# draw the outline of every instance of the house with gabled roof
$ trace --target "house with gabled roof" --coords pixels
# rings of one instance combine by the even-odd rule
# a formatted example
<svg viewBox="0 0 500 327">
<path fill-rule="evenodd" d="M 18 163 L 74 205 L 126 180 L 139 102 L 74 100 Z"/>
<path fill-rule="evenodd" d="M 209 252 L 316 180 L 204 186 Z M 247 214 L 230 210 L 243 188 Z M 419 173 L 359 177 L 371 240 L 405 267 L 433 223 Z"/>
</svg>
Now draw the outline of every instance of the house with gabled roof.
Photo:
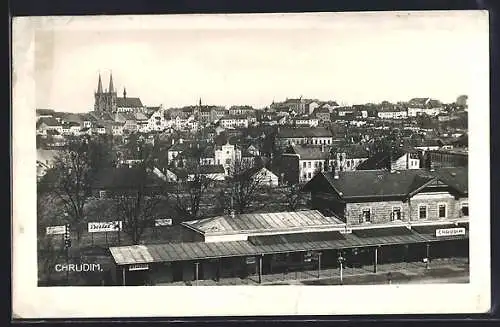
<svg viewBox="0 0 500 327">
<path fill-rule="evenodd" d="M 319 173 L 303 187 L 303 191 L 311 193 L 312 207 L 317 210 L 336 213 L 347 225 L 372 224 L 403 223 L 408 222 L 447 221 L 451 220 L 455 221 L 468 220 L 468 171 L 464 168 L 444 168 L 431 171 L 423 169 L 398 171 L 374 170 L 345 172 L 339 171 Z"/>
</svg>

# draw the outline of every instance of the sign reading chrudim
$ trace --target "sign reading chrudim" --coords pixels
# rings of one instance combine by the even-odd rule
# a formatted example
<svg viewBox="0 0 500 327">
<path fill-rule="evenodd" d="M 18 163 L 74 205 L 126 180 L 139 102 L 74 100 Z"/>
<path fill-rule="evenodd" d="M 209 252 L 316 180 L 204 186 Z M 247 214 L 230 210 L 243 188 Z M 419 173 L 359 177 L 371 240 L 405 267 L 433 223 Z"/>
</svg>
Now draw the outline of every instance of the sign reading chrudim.
<svg viewBox="0 0 500 327">
<path fill-rule="evenodd" d="M 449 228 L 447 229 L 436 229 L 436 237 L 443 237 L 454 236 L 465 235 L 466 233 L 466 229 L 464 228 Z"/>
<path fill-rule="evenodd" d="M 149 268 L 148 264 L 135 264 L 130 266 L 129 267 L 129 271 L 133 271 L 148 270 Z"/>
<path fill-rule="evenodd" d="M 121 231 L 122 229 L 122 221 L 114 221 L 110 222 L 89 222 L 88 225 L 88 231 L 89 233 L 96 232 L 106 232 Z"/>
</svg>

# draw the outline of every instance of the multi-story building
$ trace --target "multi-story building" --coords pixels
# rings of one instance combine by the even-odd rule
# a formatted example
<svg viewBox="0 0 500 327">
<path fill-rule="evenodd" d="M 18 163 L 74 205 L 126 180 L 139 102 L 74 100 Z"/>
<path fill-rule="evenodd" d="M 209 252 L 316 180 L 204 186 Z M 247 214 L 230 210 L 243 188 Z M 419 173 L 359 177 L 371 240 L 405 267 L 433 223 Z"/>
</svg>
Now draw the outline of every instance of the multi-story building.
<svg viewBox="0 0 500 327">
<path fill-rule="evenodd" d="M 219 121 L 220 125 L 224 128 L 247 128 L 249 124 L 247 116 L 243 115 L 228 115 L 228 116 L 221 117 Z"/>
<path fill-rule="evenodd" d="M 409 101 L 408 106 L 408 117 L 415 117 L 421 115 L 437 116 L 444 110 L 443 105 L 437 100 L 429 98 L 414 98 Z"/>
<path fill-rule="evenodd" d="M 389 108 L 380 108 L 377 114 L 378 118 L 383 119 L 404 119 L 408 117 L 408 113 L 406 109 L 405 108 L 397 107 L 393 107 Z"/>
<path fill-rule="evenodd" d="M 282 149 L 290 145 L 304 144 L 321 145 L 331 145 L 333 141 L 333 137 L 331 132 L 325 128 L 279 128 L 275 139 L 276 147 Z"/>
<path fill-rule="evenodd" d="M 124 87 L 123 93 L 123 97 L 118 97 L 116 90 L 114 87 L 112 74 L 110 74 L 109 86 L 108 89 L 103 90 L 101 76 L 99 73 L 98 84 L 97 89 L 94 94 L 95 101 L 94 106 L 94 111 L 101 113 L 131 112 L 136 111 L 143 110 L 144 106 L 139 98 L 131 97 L 127 97 L 127 93 Z"/>
</svg>

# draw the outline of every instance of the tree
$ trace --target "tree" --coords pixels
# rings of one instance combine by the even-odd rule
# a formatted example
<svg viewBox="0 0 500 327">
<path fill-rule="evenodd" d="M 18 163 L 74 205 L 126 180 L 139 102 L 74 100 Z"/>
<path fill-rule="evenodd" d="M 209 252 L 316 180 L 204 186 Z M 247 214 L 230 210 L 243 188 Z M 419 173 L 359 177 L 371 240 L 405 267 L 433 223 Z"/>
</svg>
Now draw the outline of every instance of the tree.
<svg viewBox="0 0 500 327">
<path fill-rule="evenodd" d="M 39 281 L 43 281 L 50 284 L 52 281 L 52 276 L 55 270 L 55 265 L 60 261 L 64 254 L 61 246 L 56 246 L 57 241 L 61 242 L 59 235 L 47 235 L 45 228 L 49 226 L 61 225 L 58 219 L 63 213 L 57 211 L 56 199 L 50 194 L 38 194 L 37 196 L 37 224 L 38 228 L 37 243 L 38 265 L 38 277 Z"/>
<path fill-rule="evenodd" d="M 260 172 L 261 166 L 254 166 L 250 163 L 239 160 L 238 159 L 231 167 L 229 170 L 228 185 L 229 191 L 227 192 L 230 197 L 231 206 L 235 213 L 241 214 L 260 209 L 260 207 L 264 207 L 267 204 L 264 200 L 259 207 L 257 205 L 260 194 L 264 191 L 264 196 L 269 190 L 266 184 L 265 178 Z"/>
<path fill-rule="evenodd" d="M 152 226 L 160 203 L 168 201 L 168 191 L 166 182 L 154 174 L 155 166 L 154 167 L 155 148 L 153 145 L 145 143 L 143 139 L 137 138 L 130 139 L 127 148 L 134 154 L 134 158 L 140 162 L 132 168 L 134 184 L 130 189 L 122 192 L 117 192 L 111 195 L 115 202 L 115 210 L 116 214 L 123 223 L 123 230 L 131 239 L 134 244 L 139 244 L 146 228 Z"/>
<path fill-rule="evenodd" d="M 284 192 L 285 202 L 289 211 L 295 211 L 300 207 L 302 203 L 305 198 L 305 194 L 301 191 L 301 189 L 300 185 L 296 184 L 290 184 L 292 185 L 288 185 L 284 188 Z"/>
<path fill-rule="evenodd" d="M 89 149 L 93 145 L 87 140 L 81 141 L 73 141 L 69 143 L 67 148 L 59 153 L 55 159 L 54 168 L 47 173 L 45 180 L 48 181 L 50 191 L 54 193 L 58 199 L 62 201 L 67 217 L 68 221 L 76 231 L 78 241 L 79 241 L 85 220 L 85 214 L 84 209 L 91 195 L 91 186 L 93 174 L 92 168 L 90 164 Z"/>
<path fill-rule="evenodd" d="M 200 210 L 202 201 L 208 192 L 213 182 L 213 180 L 209 178 L 202 173 L 202 169 L 199 161 L 197 162 L 188 162 L 185 171 L 182 172 L 186 175 L 179 178 L 175 186 L 175 208 L 183 220 L 195 220 L 200 218 Z"/>
</svg>

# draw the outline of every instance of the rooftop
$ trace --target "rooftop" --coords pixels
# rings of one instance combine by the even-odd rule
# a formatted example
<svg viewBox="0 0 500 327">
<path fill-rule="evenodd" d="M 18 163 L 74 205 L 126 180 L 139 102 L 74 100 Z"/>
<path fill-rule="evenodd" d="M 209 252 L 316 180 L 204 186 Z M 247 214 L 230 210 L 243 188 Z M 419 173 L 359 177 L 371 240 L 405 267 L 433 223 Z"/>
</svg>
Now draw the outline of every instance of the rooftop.
<svg viewBox="0 0 500 327">
<path fill-rule="evenodd" d="M 321 228 L 332 227 L 342 223 L 337 217 L 326 217 L 316 210 L 304 210 L 306 211 L 290 212 L 262 213 L 240 214 L 233 216 L 219 216 L 195 221 L 183 222 L 184 225 L 205 234 L 221 233 L 226 234 L 231 234 L 245 232 L 265 232 L 280 231 L 301 230 L 311 228 Z"/>
<path fill-rule="evenodd" d="M 282 138 L 293 138 L 322 137 L 332 137 L 332 133 L 328 129 L 324 128 L 280 128 L 277 137 Z"/>
</svg>

